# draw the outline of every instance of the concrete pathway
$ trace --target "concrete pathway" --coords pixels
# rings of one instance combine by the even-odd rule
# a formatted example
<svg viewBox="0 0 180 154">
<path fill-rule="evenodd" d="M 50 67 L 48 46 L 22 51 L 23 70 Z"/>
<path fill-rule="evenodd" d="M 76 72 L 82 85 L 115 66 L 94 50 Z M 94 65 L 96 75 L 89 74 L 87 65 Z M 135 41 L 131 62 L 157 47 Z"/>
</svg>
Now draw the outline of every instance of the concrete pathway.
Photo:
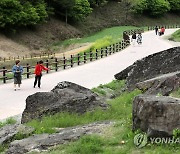
<svg viewBox="0 0 180 154">
<path fill-rule="evenodd" d="M 96 87 L 100 84 L 104 84 L 109 82 L 113 80 L 115 74 L 121 71 L 127 67 L 132 64 L 137 60 L 142 58 L 146 56 L 172 47 L 174 46 L 167 41 L 166 41 L 161 37 L 155 35 L 154 31 L 150 31 L 143 34 L 143 44 L 141 45 L 130 46 L 122 51 L 102 59 L 77 67 L 57 72 L 58 73 L 52 73 L 45 75 L 43 75 L 42 80 L 42 89 L 35 88 L 34 90 L 33 86 L 34 78 L 28 79 L 21 81 L 23 82 L 21 90 L 17 91 L 13 91 L 13 83 L 9 83 L 0 85 L 0 120 L 13 116 L 17 115 L 22 113 L 25 107 L 25 101 L 28 96 L 36 92 L 40 91 L 42 92 L 49 91 L 59 82 L 64 81 L 68 81 L 76 83 L 88 88 Z M 178 29 L 170 29 L 165 31 L 165 36 L 166 36 L 172 33 Z"/>
</svg>

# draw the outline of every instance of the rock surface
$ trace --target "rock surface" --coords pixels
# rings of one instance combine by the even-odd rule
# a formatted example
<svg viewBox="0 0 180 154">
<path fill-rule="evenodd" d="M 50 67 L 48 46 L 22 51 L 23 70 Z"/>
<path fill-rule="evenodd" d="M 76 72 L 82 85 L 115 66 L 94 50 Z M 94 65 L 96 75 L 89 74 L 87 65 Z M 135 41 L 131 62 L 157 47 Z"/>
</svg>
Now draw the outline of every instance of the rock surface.
<svg viewBox="0 0 180 154">
<path fill-rule="evenodd" d="M 169 96 L 169 94 L 173 91 L 177 90 L 180 86 L 180 72 L 173 72 L 175 73 L 171 73 L 160 76 L 152 79 L 141 82 L 136 84 L 136 87 L 144 92 L 146 93 L 144 94 L 152 94 L 156 95 L 159 94 L 165 96 Z"/>
<path fill-rule="evenodd" d="M 13 125 L 7 125 L 1 128 L 0 129 L 0 145 L 6 143 L 10 142 L 16 134 L 20 133 L 23 134 L 31 134 L 34 130 L 33 128 L 29 127 L 19 124 L 15 124 Z"/>
<path fill-rule="evenodd" d="M 49 92 L 39 92 L 34 94 L 27 97 L 26 102 L 26 107 L 22 115 L 21 123 L 25 123 L 33 119 L 38 119 L 45 115 L 50 115 L 61 112 L 66 112 L 82 114 L 88 111 L 93 111 L 95 108 L 100 107 L 104 109 L 105 109 L 109 106 L 108 105 L 101 101 L 97 94 L 94 93 L 90 90 L 86 88 L 71 82 L 63 81 L 65 82 L 60 82 L 56 87 Z"/>
<path fill-rule="evenodd" d="M 46 150 L 51 147 L 59 144 L 63 144 L 72 141 L 74 141 L 80 138 L 81 136 L 94 133 L 99 134 L 103 133 L 104 129 L 105 129 L 113 125 L 114 123 L 115 122 L 106 121 L 104 122 L 98 122 L 82 126 L 78 126 L 69 128 L 66 128 L 62 130 L 58 133 L 53 134 L 49 135 L 48 134 L 36 135 L 30 137 L 22 140 L 18 140 L 11 143 L 9 148 L 7 152 L 7 154 L 23 154 L 28 152 L 37 151 L 42 151 Z"/>
<path fill-rule="evenodd" d="M 173 132 L 173 130 L 177 128 L 180 129 L 180 99 L 170 98 L 172 97 L 161 96 L 159 97 L 151 95 L 138 95 L 140 96 L 136 96 L 133 102 L 133 130 L 135 130 L 139 129 L 147 133 L 148 136 L 158 137 L 167 136 L 172 136 Z"/>
<path fill-rule="evenodd" d="M 180 71 L 180 47 L 175 47 L 167 50 L 156 53 L 148 56 L 142 59 L 137 61 L 132 65 L 126 68 L 126 69 L 115 75 L 115 78 L 119 80 L 126 79 L 127 79 L 127 86 L 131 89 L 135 88 L 135 84 L 152 78 L 156 77 L 160 75 L 178 71 Z"/>
</svg>

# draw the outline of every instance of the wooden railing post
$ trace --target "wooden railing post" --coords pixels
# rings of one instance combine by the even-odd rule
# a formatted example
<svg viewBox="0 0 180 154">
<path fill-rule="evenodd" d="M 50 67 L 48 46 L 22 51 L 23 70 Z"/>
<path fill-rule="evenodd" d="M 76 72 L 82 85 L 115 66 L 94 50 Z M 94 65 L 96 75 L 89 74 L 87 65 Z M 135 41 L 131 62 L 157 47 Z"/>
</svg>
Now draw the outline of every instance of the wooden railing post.
<svg viewBox="0 0 180 154">
<path fill-rule="evenodd" d="M 73 55 L 71 55 L 71 61 L 70 59 L 71 63 L 71 67 L 73 67 Z"/>
<path fill-rule="evenodd" d="M 80 55 L 79 53 L 77 59 L 78 57 L 78 65 L 80 65 Z"/>
<path fill-rule="evenodd" d="M 101 58 L 103 58 L 103 49 L 101 47 Z"/>
<path fill-rule="evenodd" d="M 106 46 L 105 53 L 106 58 L 108 54 L 108 48 Z"/>
<path fill-rule="evenodd" d="M 91 49 L 90 52 L 90 61 L 92 61 L 93 55 Z"/>
<path fill-rule="evenodd" d="M 86 52 L 84 52 L 84 63 L 86 63 Z"/>
<path fill-rule="evenodd" d="M 28 79 L 30 74 L 29 70 L 29 66 L 28 62 L 26 66 L 27 73 L 27 77 Z"/>
<path fill-rule="evenodd" d="M 66 59 L 64 55 L 63 60 L 63 69 L 66 69 Z"/>
<path fill-rule="evenodd" d="M 98 58 L 98 50 L 96 48 L 96 50 L 95 57 L 97 61 Z"/>
<path fill-rule="evenodd" d="M 4 66 L 3 69 L 3 83 L 6 83 L 6 70 Z"/>
<path fill-rule="evenodd" d="M 49 63 L 47 59 L 46 61 L 46 67 L 48 68 L 49 67 Z M 47 73 L 49 73 L 48 69 L 46 72 Z"/>
<path fill-rule="evenodd" d="M 112 46 L 110 44 L 110 48 L 108 49 L 110 49 L 109 54 L 110 56 L 112 52 Z"/>
<path fill-rule="evenodd" d="M 57 73 L 58 69 L 58 61 L 56 57 L 55 59 L 55 70 Z"/>
<path fill-rule="evenodd" d="M 113 48 L 112 52 L 115 53 L 115 44 L 113 44 Z"/>
</svg>

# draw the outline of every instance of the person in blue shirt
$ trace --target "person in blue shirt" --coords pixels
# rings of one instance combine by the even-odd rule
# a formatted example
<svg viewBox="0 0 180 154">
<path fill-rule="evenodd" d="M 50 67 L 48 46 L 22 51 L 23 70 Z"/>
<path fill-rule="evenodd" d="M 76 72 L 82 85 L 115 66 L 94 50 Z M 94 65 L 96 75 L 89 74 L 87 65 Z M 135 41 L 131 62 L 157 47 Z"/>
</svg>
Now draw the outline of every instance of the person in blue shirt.
<svg viewBox="0 0 180 154">
<path fill-rule="evenodd" d="M 12 71 L 14 75 L 14 89 L 16 92 L 16 86 L 18 83 L 18 90 L 20 90 L 21 82 L 22 78 L 23 68 L 20 64 L 20 61 L 18 60 L 16 60 L 15 63 L 14 67 L 13 65 Z"/>
</svg>

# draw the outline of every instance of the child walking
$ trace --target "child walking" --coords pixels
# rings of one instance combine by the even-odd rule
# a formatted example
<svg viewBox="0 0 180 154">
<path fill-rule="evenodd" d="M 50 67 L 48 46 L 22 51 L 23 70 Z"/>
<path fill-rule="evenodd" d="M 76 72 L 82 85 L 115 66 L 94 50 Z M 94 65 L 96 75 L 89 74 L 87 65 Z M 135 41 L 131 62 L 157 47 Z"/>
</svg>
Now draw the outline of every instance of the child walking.
<svg viewBox="0 0 180 154">
<path fill-rule="evenodd" d="M 41 83 L 42 71 L 45 70 L 50 70 L 44 66 L 43 65 L 43 61 L 41 61 L 43 60 L 39 61 L 35 67 L 35 73 L 34 71 L 35 75 L 34 88 L 36 87 L 37 81 L 38 83 L 38 87 L 40 88 L 41 87 Z"/>
</svg>

